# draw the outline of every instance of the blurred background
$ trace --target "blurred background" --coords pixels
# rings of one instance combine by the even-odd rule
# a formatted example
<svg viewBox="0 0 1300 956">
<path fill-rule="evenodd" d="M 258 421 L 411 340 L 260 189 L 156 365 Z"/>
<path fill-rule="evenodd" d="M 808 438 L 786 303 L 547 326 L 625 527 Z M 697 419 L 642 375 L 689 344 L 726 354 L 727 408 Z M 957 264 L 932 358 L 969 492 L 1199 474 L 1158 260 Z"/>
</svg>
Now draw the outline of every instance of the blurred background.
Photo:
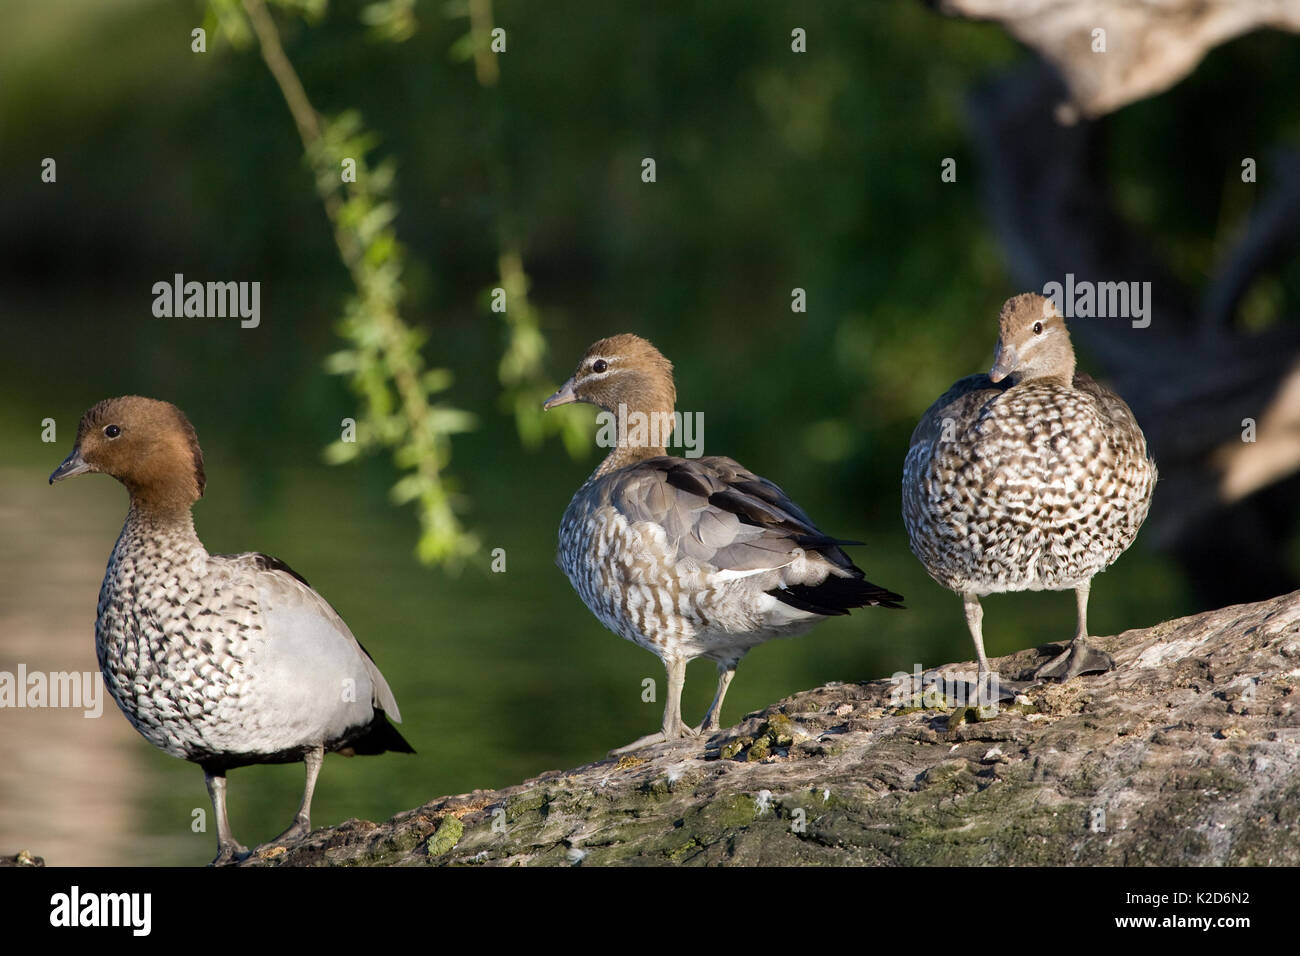
<svg viewBox="0 0 1300 956">
<path fill-rule="evenodd" d="M 316 827 L 355 816 L 380 820 L 439 795 L 511 784 L 546 770 L 580 765 L 657 727 L 663 704 L 641 702 L 642 679 L 664 680 L 658 659 L 602 629 L 553 563 L 557 525 L 571 495 L 599 461 L 590 406 L 533 414 L 595 338 L 628 330 L 647 336 L 675 363 L 680 409 L 705 413 L 705 454 L 727 454 L 782 485 L 828 532 L 867 543 L 851 552 L 873 581 L 905 594 L 907 611 L 865 610 L 749 655 L 725 703 L 724 726 L 790 693 L 829 681 L 863 681 L 972 656 L 959 599 L 932 582 L 907 550 L 898 487 L 911 429 L 923 411 L 954 379 L 989 367 L 999 305 L 1034 279 L 1007 240 L 1009 206 L 987 187 L 1005 172 L 973 126 L 972 98 L 1038 59 L 996 24 L 948 19 L 915 2 L 664 5 L 331 3 L 326 10 L 272 10 L 288 60 L 322 116 L 359 115 L 308 158 L 278 85 L 230 6 L 156 0 L 7 0 L 0 22 L 0 671 L 95 671 L 95 599 L 127 502 L 121 486 L 95 475 L 49 489 L 45 478 L 71 449 L 80 412 L 103 397 L 133 392 L 176 402 L 195 424 L 207 458 L 208 493 L 195 509 L 197 530 L 211 552 L 262 550 L 286 560 L 336 607 L 390 679 L 417 755 L 327 760 L 313 806 Z M 1248 232 L 1256 195 L 1239 180 L 1241 157 L 1300 140 L 1300 39 L 1257 31 L 1218 48 L 1180 85 L 1093 122 L 1087 164 L 1126 227 L 1144 236 L 1166 279 L 1199 295 L 1231 242 Z M 191 833 L 191 810 L 210 808 L 199 769 L 150 748 L 108 700 L 98 721 L 67 710 L 0 710 L 0 853 L 29 849 L 52 864 L 202 864 L 214 855 L 214 832 Z M 1089 626 L 1106 635 L 1283 588 L 1300 570 L 1293 476 L 1287 470 L 1250 490 L 1271 536 L 1266 560 L 1222 550 L 1190 562 L 1175 533 L 1158 551 L 1145 534 L 1093 587 Z M 395 388 L 367 336 L 367 302 L 425 334 L 410 344 L 428 375 L 423 396 L 441 417 L 424 447 L 438 465 L 413 489 Z M 345 268 L 314 169 L 359 142 L 368 152 L 379 225 L 361 243 L 392 235 L 404 246 Z M 286 827 L 302 790 L 302 765 L 240 769 L 229 777 L 233 830 L 250 847 Z M 1073 596 L 1067 593 L 994 596 L 984 603 L 990 656 L 1072 636 Z M 154 317 L 152 285 L 179 273 L 192 280 L 261 281 L 261 326 L 242 330 L 237 319 Z M 1300 267 L 1281 255 L 1245 284 L 1228 320 L 1243 339 L 1294 332 Z M 1081 369 L 1141 381 L 1131 360 L 1156 348 L 1135 329 L 1099 350 L 1077 333 Z M 683 713 L 697 722 L 714 692 L 712 664 L 689 668 Z M 1176 451 L 1178 406 L 1131 400 L 1144 426 L 1158 408 L 1171 452 L 1208 461 L 1210 450 Z M 372 430 L 360 449 L 337 448 L 342 419 Z M 507 52 L 484 59 L 484 30 L 505 26 Z M 1009 132 L 1050 163 L 1031 126 Z M 1214 561 L 1245 583 L 1215 591 Z M 496 286 L 513 290 L 507 315 L 489 308 Z M 1240 428 L 1236 409 L 1216 425 L 1230 442 Z M 807 54 L 790 51 L 794 26 L 807 30 Z M 807 290 L 807 313 L 791 313 L 794 287 Z M 389 286 L 357 288 L 384 265 Z M 657 182 L 641 181 L 642 158 L 655 158 Z M 191 51 L 194 28 L 207 28 L 206 53 Z M 57 182 L 41 182 L 44 158 L 57 160 Z M 491 549 L 505 549 L 506 571 L 490 570 Z M 943 159 L 956 159 L 956 182 L 941 181 Z M 1268 582 L 1248 570 L 1269 561 Z"/>
</svg>

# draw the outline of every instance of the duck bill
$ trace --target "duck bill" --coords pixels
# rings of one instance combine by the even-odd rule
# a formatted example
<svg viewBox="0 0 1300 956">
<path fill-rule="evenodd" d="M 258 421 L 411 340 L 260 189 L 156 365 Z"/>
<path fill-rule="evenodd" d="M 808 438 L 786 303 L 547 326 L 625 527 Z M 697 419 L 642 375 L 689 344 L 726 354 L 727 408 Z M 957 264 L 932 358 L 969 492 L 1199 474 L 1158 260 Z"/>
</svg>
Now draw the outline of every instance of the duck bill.
<svg viewBox="0 0 1300 956">
<path fill-rule="evenodd" d="M 1018 360 L 1015 346 L 1005 347 L 999 343 L 995 351 L 993 366 L 988 374 L 990 380 L 994 383 L 999 383 L 1014 371 Z"/>
<path fill-rule="evenodd" d="M 51 486 L 54 482 L 93 471 L 91 466 L 84 461 L 79 448 L 75 448 L 48 478 Z"/>
<path fill-rule="evenodd" d="M 578 401 L 574 391 L 574 379 L 570 378 L 553 394 L 545 401 L 543 407 L 545 411 L 557 406 L 572 403 Z"/>
</svg>

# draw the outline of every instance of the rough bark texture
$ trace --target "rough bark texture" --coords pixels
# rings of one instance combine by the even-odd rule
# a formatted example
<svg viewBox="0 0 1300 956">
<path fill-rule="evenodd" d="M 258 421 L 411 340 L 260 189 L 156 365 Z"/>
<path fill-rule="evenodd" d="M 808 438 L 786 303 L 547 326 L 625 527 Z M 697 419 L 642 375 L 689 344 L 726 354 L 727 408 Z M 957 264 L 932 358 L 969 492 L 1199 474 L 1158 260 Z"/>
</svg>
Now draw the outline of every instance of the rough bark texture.
<svg viewBox="0 0 1300 956">
<path fill-rule="evenodd" d="M 1055 65 L 1067 81 L 1074 106 L 1088 116 L 1099 116 L 1171 87 L 1192 71 L 1210 49 L 1248 32 L 1268 27 L 1300 33 L 1300 0 L 1043 0 L 931 0 L 945 14 L 976 19 L 996 20 L 1021 41 L 1034 48 Z M 1105 47 L 1098 49 L 1098 29 L 1105 31 Z"/>
<path fill-rule="evenodd" d="M 1300 591 L 1268 601 L 1232 607 L 1094 641 L 1118 660 L 1114 672 L 1033 688 L 986 720 L 970 708 L 925 705 L 887 681 L 829 685 L 792 696 L 706 741 L 690 740 L 535 778 L 512 788 L 441 798 L 380 824 L 355 820 L 313 833 L 288 847 L 264 847 L 244 865 L 1015 864 L 1300 865 Z M 1043 660 L 1041 652 L 1028 650 L 993 663 L 1002 675 L 1014 675 Z"/>
</svg>

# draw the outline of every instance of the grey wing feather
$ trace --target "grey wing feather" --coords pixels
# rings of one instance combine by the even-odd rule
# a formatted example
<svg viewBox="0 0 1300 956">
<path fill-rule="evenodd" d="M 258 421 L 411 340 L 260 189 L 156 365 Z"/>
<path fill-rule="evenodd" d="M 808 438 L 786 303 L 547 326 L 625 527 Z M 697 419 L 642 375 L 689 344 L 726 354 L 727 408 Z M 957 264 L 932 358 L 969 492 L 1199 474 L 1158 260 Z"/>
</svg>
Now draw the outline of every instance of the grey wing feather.
<svg viewBox="0 0 1300 956">
<path fill-rule="evenodd" d="M 277 595 L 289 602 L 301 603 L 312 610 L 324 625 L 341 635 L 354 650 L 370 679 L 372 687 L 372 705 L 383 711 L 396 722 L 401 723 L 400 712 L 393 693 L 373 659 L 352 633 L 347 625 L 328 602 L 313 589 L 304 578 L 279 559 L 256 551 L 229 555 L 211 555 L 212 559 L 224 560 L 236 568 L 256 575 L 257 586 L 272 595 Z"/>
<path fill-rule="evenodd" d="M 660 525 L 679 556 L 690 557 L 723 570 L 744 571 L 778 568 L 788 563 L 796 550 L 819 553 L 833 564 L 849 570 L 853 564 L 776 485 L 749 472 L 732 459 L 721 457 L 686 459 L 665 457 L 648 459 L 621 473 L 615 473 L 607 490 L 608 502 L 631 522 L 648 521 Z"/>
</svg>

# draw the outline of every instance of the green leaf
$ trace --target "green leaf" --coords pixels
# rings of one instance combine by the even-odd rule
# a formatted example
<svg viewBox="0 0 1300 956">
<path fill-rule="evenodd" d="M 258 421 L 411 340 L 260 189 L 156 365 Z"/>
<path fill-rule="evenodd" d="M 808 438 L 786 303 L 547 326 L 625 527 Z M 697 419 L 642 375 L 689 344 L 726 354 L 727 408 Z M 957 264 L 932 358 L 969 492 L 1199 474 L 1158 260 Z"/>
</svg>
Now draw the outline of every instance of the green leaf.
<svg viewBox="0 0 1300 956">
<path fill-rule="evenodd" d="M 358 442 L 344 442 L 340 440 L 332 443 L 323 450 L 323 458 L 328 464 L 337 465 L 346 463 L 354 460 L 359 456 L 360 447 Z"/>
<path fill-rule="evenodd" d="M 427 484 L 425 477 L 417 472 L 403 477 L 390 489 L 390 497 L 397 505 L 405 504 L 418 498 L 423 492 Z"/>
</svg>

